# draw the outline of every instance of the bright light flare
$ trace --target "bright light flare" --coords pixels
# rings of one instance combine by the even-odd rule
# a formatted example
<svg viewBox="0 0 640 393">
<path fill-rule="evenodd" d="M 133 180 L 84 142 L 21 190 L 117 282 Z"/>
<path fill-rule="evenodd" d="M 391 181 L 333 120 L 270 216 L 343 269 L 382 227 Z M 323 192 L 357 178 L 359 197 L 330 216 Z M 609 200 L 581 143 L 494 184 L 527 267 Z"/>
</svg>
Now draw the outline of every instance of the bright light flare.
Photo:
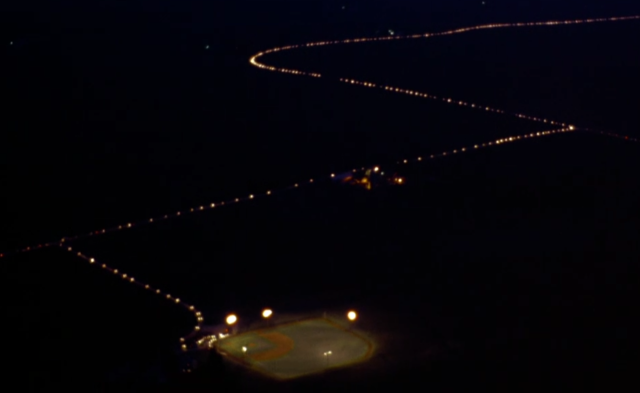
<svg viewBox="0 0 640 393">
<path fill-rule="evenodd" d="M 357 318 L 357 313 L 354 311 L 349 311 L 347 314 L 348 319 L 351 321 L 355 321 Z"/>
<path fill-rule="evenodd" d="M 236 315 L 232 314 L 231 314 L 226 317 L 226 322 L 228 325 L 232 325 L 237 322 L 237 319 Z"/>
<path fill-rule="evenodd" d="M 272 316 L 272 310 L 270 309 L 267 309 L 263 310 L 262 314 L 263 318 L 268 318 Z"/>
</svg>

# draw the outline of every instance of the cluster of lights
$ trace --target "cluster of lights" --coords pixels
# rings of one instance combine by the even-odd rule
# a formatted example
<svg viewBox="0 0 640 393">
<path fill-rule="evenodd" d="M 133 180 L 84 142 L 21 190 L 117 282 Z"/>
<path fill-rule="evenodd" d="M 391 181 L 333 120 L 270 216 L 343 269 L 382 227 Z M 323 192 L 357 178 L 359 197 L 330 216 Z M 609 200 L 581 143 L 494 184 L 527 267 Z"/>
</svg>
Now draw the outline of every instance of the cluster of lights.
<svg viewBox="0 0 640 393">
<path fill-rule="evenodd" d="M 213 348 L 218 340 L 218 338 L 215 334 L 213 335 L 208 335 L 201 338 L 197 341 L 198 347 Z M 227 337 L 222 333 L 220 333 L 220 338 L 222 338 Z"/>
<path fill-rule="evenodd" d="M 105 271 L 120 277 L 124 280 L 136 285 L 146 290 L 161 296 L 164 295 L 165 298 L 175 304 L 179 304 L 193 314 L 197 322 L 196 326 L 194 328 L 194 332 L 200 331 L 203 319 L 201 312 L 196 309 L 195 306 L 188 304 L 173 296 L 172 295 L 163 293 L 160 289 L 152 288 L 149 284 L 145 284 L 124 273 L 105 264 L 101 264 L 97 263 L 96 259 L 88 256 L 79 251 L 74 250 L 74 249 L 61 243 L 57 245 L 63 249 L 88 262 L 89 264 L 98 266 Z M 187 349 L 184 338 L 180 338 L 181 348 L 186 351 Z"/>
</svg>

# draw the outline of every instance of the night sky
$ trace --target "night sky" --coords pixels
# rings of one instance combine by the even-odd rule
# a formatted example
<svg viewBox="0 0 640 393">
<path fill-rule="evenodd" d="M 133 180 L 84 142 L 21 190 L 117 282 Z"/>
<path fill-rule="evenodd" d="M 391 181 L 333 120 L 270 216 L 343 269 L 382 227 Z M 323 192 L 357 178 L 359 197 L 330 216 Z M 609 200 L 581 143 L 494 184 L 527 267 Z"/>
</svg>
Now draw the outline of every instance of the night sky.
<svg viewBox="0 0 640 393">
<path fill-rule="evenodd" d="M 351 390 L 372 388 L 456 390 L 499 388 L 541 390 L 559 384 L 573 389 L 613 381 L 632 383 L 639 345 L 638 334 L 640 185 L 639 56 L 635 43 L 640 35 L 640 20 L 568 26 L 498 29 L 440 37 L 305 48 L 267 55 L 260 59 L 270 66 L 321 73 L 321 79 L 262 70 L 248 64 L 250 57 L 269 48 L 328 40 L 420 34 L 482 24 L 593 18 L 640 15 L 640 7 L 628 1 L 292 1 L 101 1 L 25 1 L 1 6 L 2 95 L 0 249 L 5 291 L 5 325 L 9 327 L 5 383 L 25 391 L 78 388 L 93 391 L 327 390 L 339 384 Z M 182 374 L 177 340 L 194 329 L 193 313 L 99 268 L 102 263 L 199 309 L 206 324 L 219 324 L 230 310 L 244 318 L 266 307 L 292 314 L 327 308 L 361 310 L 362 325 L 385 344 L 370 364 L 288 384 L 265 382 L 222 363 L 216 356 L 194 374 Z M 370 190 L 338 184 L 329 176 L 375 165 L 403 177 L 406 184 Z M 581 131 L 507 140 L 563 127 L 456 105 L 458 101 L 575 125 Z M 454 99 L 450 103 L 339 82 L 350 78 Z M 14 254 L 14 250 L 52 243 L 52 247 Z M 614 132 L 617 138 L 582 130 Z"/>
</svg>

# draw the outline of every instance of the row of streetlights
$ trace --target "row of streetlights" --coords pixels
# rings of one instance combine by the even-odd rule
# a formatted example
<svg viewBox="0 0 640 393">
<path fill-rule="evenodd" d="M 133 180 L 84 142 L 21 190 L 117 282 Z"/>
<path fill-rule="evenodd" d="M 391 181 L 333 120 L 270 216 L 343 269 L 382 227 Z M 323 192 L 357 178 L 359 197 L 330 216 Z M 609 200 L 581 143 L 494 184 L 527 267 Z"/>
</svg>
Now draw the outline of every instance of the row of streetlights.
<svg viewBox="0 0 640 393">
<path fill-rule="evenodd" d="M 546 26 L 569 25 L 575 24 L 624 21 L 640 19 L 639 15 L 635 16 L 600 18 L 577 20 L 553 21 L 521 23 L 509 23 L 482 25 L 451 30 L 438 33 L 417 34 L 410 36 L 386 37 L 375 37 L 315 42 L 298 45 L 292 45 L 265 50 L 251 57 L 250 62 L 254 66 L 272 71 L 302 75 L 318 78 L 323 76 L 316 73 L 274 67 L 258 62 L 258 58 L 271 53 L 306 47 L 356 43 L 402 39 L 428 38 L 469 32 L 478 30 L 513 27 Z M 376 87 L 395 92 L 426 98 L 441 100 L 447 103 L 485 110 L 506 115 L 506 111 L 501 110 L 447 98 L 437 97 L 419 92 L 390 86 L 378 85 L 374 83 L 358 81 L 352 79 L 340 78 L 341 82 L 371 87 Z M 134 223 L 129 223 L 112 228 L 93 231 L 87 234 L 64 238 L 60 242 L 70 241 L 91 236 L 99 235 L 117 230 L 124 230 L 141 224 L 154 222 L 179 216 L 184 212 L 177 212 L 176 214 L 168 215 Z M 550 121 L 546 119 L 522 114 L 513 114 L 519 118 L 568 127 L 570 131 L 574 131 L 575 127 L 561 122 Z M 640 138 L 608 132 L 596 131 L 601 134 L 633 142 L 640 142 Z M 20 249 L 15 252 L 25 252 L 55 245 L 59 242 L 54 241 Z M 192 213 L 224 205 L 225 201 L 187 210 Z M 246 198 L 237 198 L 227 203 L 235 203 L 255 198 L 253 194 Z M 0 259 L 10 254 L 0 253 Z M 272 191 L 268 191 L 263 195 L 271 195 Z M 561 131 L 555 132 L 567 132 L 566 128 Z M 313 184 L 313 178 L 308 182 Z M 296 188 L 300 185 L 295 183 Z M 461 151 L 465 151 L 464 147 Z"/>
<path fill-rule="evenodd" d="M 231 326 L 237 323 L 238 319 L 237 314 L 230 314 L 226 317 L 225 321 L 227 325 Z M 355 310 L 351 310 L 347 312 L 347 319 L 352 322 L 356 320 L 358 316 Z M 261 314 L 264 319 L 269 319 L 273 315 L 273 311 L 269 308 L 265 308 Z"/>
</svg>

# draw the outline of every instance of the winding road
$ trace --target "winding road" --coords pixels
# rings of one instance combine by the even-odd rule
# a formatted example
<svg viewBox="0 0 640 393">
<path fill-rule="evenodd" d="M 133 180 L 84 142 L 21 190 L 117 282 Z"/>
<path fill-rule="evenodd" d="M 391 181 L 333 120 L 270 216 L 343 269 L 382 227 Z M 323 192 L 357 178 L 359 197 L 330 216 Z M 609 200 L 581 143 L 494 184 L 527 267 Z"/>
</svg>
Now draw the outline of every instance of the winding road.
<svg viewBox="0 0 640 393">
<path fill-rule="evenodd" d="M 513 136 L 461 147 L 450 151 L 436 152 L 411 159 L 401 159 L 397 163 L 408 164 L 462 153 L 473 150 L 556 134 L 581 131 L 596 133 L 630 142 L 640 142 L 639 138 L 628 135 L 623 135 L 610 131 L 594 130 L 571 124 L 558 120 L 543 118 L 520 113 L 514 113 L 477 103 L 468 102 L 450 97 L 440 97 L 424 92 L 367 81 L 345 78 L 338 78 L 339 82 L 365 88 L 380 89 L 393 93 L 407 95 L 422 99 L 426 99 L 476 110 L 511 116 L 549 126 L 548 130 Z M 314 183 L 314 179 L 308 179 L 284 188 L 272 191 L 271 190 L 235 198 L 226 201 L 216 202 L 137 222 L 131 222 L 108 228 L 99 229 L 88 233 L 62 238 L 58 240 L 27 247 L 11 253 L 0 253 L 0 260 L 16 253 L 27 252 L 48 247 L 59 247 L 71 253 L 91 264 L 160 296 L 164 297 L 169 301 L 184 307 L 193 314 L 196 322 L 193 332 L 198 333 L 204 320 L 201 314 L 194 306 L 158 289 L 138 281 L 119 270 L 97 262 L 95 258 L 86 255 L 70 246 L 72 241 L 112 232 L 125 230 L 142 225 L 146 225 L 190 214 L 222 207 L 226 205 L 249 201 L 259 197 L 267 197 L 277 193 Z M 523 23 L 513 23 L 491 24 L 462 28 L 435 33 L 429 33 L 404 36 L 390 36 L 315 42 L 274 48 L 257 53 L 249 59 L 250 64 L 263 70 L 313 78 L 325 78 L 318 72 L 275 67 L 264 62 L 264 58 L 271 54 L 303 48 L 337 45 L 350 45 L 369 42 L 379 42 L 414 39 L 427 39 L 490 29 L 501 29 L 527 27 L 543 27 L 640 20 L 640 16 L 620 17 Z M 182 348 L 187 349 L 185 338 L 181 338 Z M 361 168 L 355 168 L 350 171 L 356 172 Z M 333 173 L 326 177 L 335 177 Z"/>
</svg>

